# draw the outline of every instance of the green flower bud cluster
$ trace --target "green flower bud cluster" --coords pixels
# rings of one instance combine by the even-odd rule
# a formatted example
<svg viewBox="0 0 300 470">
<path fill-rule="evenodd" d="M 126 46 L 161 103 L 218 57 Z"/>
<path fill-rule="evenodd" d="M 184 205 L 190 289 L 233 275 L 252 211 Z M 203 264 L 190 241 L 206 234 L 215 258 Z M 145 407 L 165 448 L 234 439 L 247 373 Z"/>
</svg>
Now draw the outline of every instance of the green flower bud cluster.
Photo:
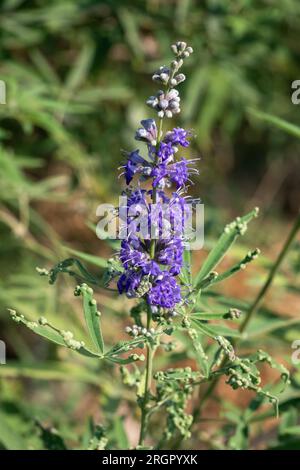
<svg viewBox="0 0 300 470">
<path fill-rule="evenodd" d="M 105 450 L 106 447 L 108 443 L 108 439 L 106 436 L 105 431 L 103 427 L 99 425 L 97 425 L 94 432 L 94 436 L 90 439 L 88 447 L 87 451 L 88 450 Z"/>
<path fill-rule="evenodd" d="M 145 359 L 145 358 L 144 354 L 139 354 L 136 353 L 129 355 L 129 358 L 136 362 L 137 361 L 144 361 Z"/>
<path fill-rule="evenodd" d="M 193 388 L 192 383 L 199 378 L 199 374 L 192 371 L 190 367 L 180 369 L 170 369 L 166 371 L 156 373 L 154 377 L 157 381 L 157 394 L 155 398 L 158 406 L 164 406 L 167 414 L 166 428 L 164 432 L 164 439 L 168 440 L 171 439 L 176 431 L 184 438 L 190 438 L 190 428 L 193 421 L 193 417 L 185 411 L 188 399 L 189 399 Z"/>
<path fill-rule="evenodd" d="M 165 319 L 169 322 L 179 314 L 173 309 L 166 308 L 162 307 L 155 306 L 151 306 L 152 318 L 155 321 L 162 321 L 160 320 Z"/>
<path fill-rule="evenodd" d="M 234 349 L 230 342 L 225 338 L 222 336 L 219 335 L 215 337 L 215 339 L 218 343 L 224 352 L 228 357 L 230 361 L 235 361 L 236 357 Z"/>
<path fill-rule="evenodd" d="M 153 81 L 158 82 L 164 85 L 169 85 L 172 87 L 176 86 L 185 80 L 186 78 L 184 74 L 180 73 L 176 75 L 173 72 L 173 70 L 177 71 L 179 67 L 179 63 L 175 61 L 173 61 L 171 68 L 165 66 L 161 66 L 153 75 L 152 77 Z"/>
<path fill-rule="evenodd" d="M 232 320 L 239 319 L 240 317 L 242 312 L 238 309 L 234 308 L 230 308 L 228 313 L 226 314 L 224 318 L 227 318 Z"/>
<path fill-rule="evenodd" d="M 36 329 L 36 333 L 45 335 L 47 331 L 52 330 L 62 338 L 64 342 L 67 347 L 73 350 L 79 350 L 85 347 L 85 342 L 74 339 L 74 335 L 72 332 L 59 329 L 50 324 L 48 320 L 43 316 L 39 318 L 37 322 L 33 321 L 27 320 L 24 315 L 20 314 L 20 315 L 14 310 L 9 309 L 12 319 L 18 323 L 22 323 L 30 329 L 34 331 Z"/>
<path fill-rule="evenodd" d="M 247 222 L 241 221 L 243 220 L 239 217 L 237 217 L 234 221 L 229 224 L 226 225 L 224 229 L 224 231 L 227 235 L 228 234 L 233 231 L 235 231 L 237 235 L 244 235 L 247 229 Z M 255 210 L 254 217 L 257 217 L 259 212 L 259 208 L 256 207 L 254 210 L 254 212 Z"/>
<path fill-rule="evenodd" d="M 141 380 L 142 375 L 139 369 L 138 369 L 135 364 L 134 366 L 130 371 L 127 367 L 123 366 L 120 367 L 120 371 L 124 385 L 126 385 L 130 387 L 139 387 Z"/>
<path fill-rule="evenodd" d="M 165 87 L 165 90 L 159 90 L 156 95 L 150 96 L 146 102 L 148 106 L 149 106 L 156 110 L 159 118 L 172 118 L 174 114 L 180 113 L 180 98 L 178 90 L 174 88 L 185 80 L 185 75 L 177 72 L 182 67 L 184 59 L 189 57 L 194 50 L 184 42 L 180 41 L 172 45 L 171 49 L 175 56 L 175 60 L 172 61 L 170 67 L 164 66 L 161 67 L 153 74 L 152 79 Z"/>
<path fill-rule="evenodd" d="M 150 328 L 148 331 L 147 328 L 134 324 L 133 327 L 128 326 L 126 327 L 125 328 L 125 332 L 128 334 L 133 337 L 144 336 L 148 338 L 152 338 L 155 333 L 155 329 L 154 328 Z"/>
<path fill-rule="evenodd" d="M 197 330 L 193 328 L 188 328 L 188 333 L 191 339 L 195 350 L 201 359 L 201 360 L 206 362 L 208 361 L 208 357 L 205 353 L 200 340 Z"/>
<path fill-rule="evenodd" d="M 91 295 L 93 295 L 94 292 L 92 288 L 90 287 L 85 283 L 76 286 L 74 291 L 74 295 L 76 296 L 80 296 L 83 290 L 84 291 L 85 291 Z"/>
<path fill-rule="evenodd" d="M 60 332 L 67 346 L 71 349 L 75 350 L 79 350 L 80 348 L 85 346 L 85 343 L 82 341 L 78 341 L 74 339 L 74 336 L 72 332 L 68 331 L 61 330 Z"/>
<path fill-rule="evenodd" d="M 146 278 L 145 278 L 141 280 L 141 281 L 135 292 L 136 292 L 136 296 L 137 298 L 141 298 L 144 297 L 151 288 L 152 286 L 151 282 Z"/>
<path fill-rule="evenodd" d="M 182 59 L 185 58 L 189 57 L 193 52 L 193 48 L 187 45 L 187 43 L 183 41 L 179 41 L 177 42 L 171 46 L 171 48 L 173 52 L 177 57 Z"/>
<path fill-rule="evenodd" d="M 43 268 L 36 267 L 36 269 L 37 273 L 41 276 L 49 276 L 50 272 L 47 269 Z"/>
<path fill-rule="evenodd" d="M 176 381 L 182 384 L 190 384 L 198 380 L 199 380 L 200 376 L 199 372 L 194 372 L 189 366 L 184 368 L 170 368 L 164 371 L 159 371 L 154 374 L 154 378 L 159 382 L 165 382 Z"/>
</svg>

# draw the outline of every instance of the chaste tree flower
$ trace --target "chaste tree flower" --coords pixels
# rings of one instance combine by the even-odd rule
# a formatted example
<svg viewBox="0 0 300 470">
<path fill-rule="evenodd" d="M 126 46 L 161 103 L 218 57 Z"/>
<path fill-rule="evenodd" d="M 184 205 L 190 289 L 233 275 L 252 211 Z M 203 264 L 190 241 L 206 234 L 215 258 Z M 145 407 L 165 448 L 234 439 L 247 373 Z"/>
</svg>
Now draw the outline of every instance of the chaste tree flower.
<svg viewBox="0 0 300 470">
<path fill-rule="evenodd" d="M 186 242 L 184 233 L 187 220 L 191 213 L 187 196 L 185 196 L 190 175 L 198 172 L 193 166 L 195 160 L 188 160 L 179 155 L 181 149 L 188 147 L 191 132 L 179 127 L 163 134 L 163 120 L 180 112 L 180 97 L 176 86 L 185 80 L 185 76 L 179 71 L 184 61 L 193 51 L 185 42 L 178 42 L 171 47 L 175 57 L 170 66 L 162 66 L 152 77 L 154 81 L 160 83 L 164 88 L 148 99 L 147 104 L 157 112 L 158 122 L 150 118 L 141 121 L 141 127 L 136 131 L 135 139 L 144 143 L 146 148 L 145 155 L 141 155 L 139 150 L 125 153 L 126 161 L 123 166 L 123 174 L 127 187 L 123 194 L 126 199 L 126 203 L 118 214 L 127 228 L 126 236 L 122 241 L 119 257 L 123 268 L 117 283 L 119 292 L 124 293 L 129 297 L 144 298 L 155 316 L 161 312 L 169 317 L 176 315 L 176 306 L 182 304 L 184 300 L 178 276 L 183 266 L 183 256 Z"/>
</svg>

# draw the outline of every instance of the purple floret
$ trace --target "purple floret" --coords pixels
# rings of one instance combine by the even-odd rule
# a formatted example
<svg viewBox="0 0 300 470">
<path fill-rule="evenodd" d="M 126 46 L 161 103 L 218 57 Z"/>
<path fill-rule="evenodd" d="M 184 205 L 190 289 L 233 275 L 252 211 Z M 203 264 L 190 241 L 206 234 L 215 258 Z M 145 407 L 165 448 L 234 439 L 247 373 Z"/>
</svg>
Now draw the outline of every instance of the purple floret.
<svg viewBox="0 0 300 470">
<path fill-rule="evenodd" d="M 182 128 L 174 128 L 173 130 L 168 132 L 165 137 L 164 141 L 173 145 L 180 145 L 183 147 L 188 147 L 190 142 L 186 139 L 191 136 L 190 132 Z"/>
<path fill-rule="evenodd" d="M 125 165 L 124 166 L 124 173 L 127 186 L 128 185 L 129 185 L 133 178 L 136 173 L 138 173 L 144 175 L 151 173 L 150 167 L 148 162 L 142 157 L 139 155 L 139 151 L 135 150 L 127 155 L 127 161 Z"/>
<path fill-rule="evenodd" d="M 118 281 L 117 286 L 120 294 L 125 293 L 126 293 L 128 297 L 135 297 L 136 295 L 136 290 L 139 286 L 141 282 L 143 275 L 141 271 L 127 270 L 126 272 L 121 275 Z"/>
<path fill-rule="evenodd" d="M 159 157 L 159 161 L 162 163 L 170 163 L 173 159 L 173 157 L 175 152 L 174 148 L 171 143 L 172 142 L 166 143 L 162 142 L 161 144 L 160 142 L 159 148 L 157 152 L 157 156 Z"/>
<path fill-rule="evenodd" d="M 180 288 L 177 283 L 175 277 L 172 277 L 169 273 L 165 273 L 161 279 L 156 281 L 151 289 L 148 294 L 148 300 L 150 305 L 158 306 L 159 307 L 173 309 L 181 300 L 181 293 Z"/>
<path fill-rule="evenodd" d="M 157 256 L 156 254 L 157 259 L 160 264 L 170 266 L 170 271 L 169 269 L 170 274 L 175 275 L 179 274 L 183 264 L 183 256 L 184 248 L 183 241 L 178 238 L 173 238 L 171 239 L 167 239 L 159 241 L 157 248 Z"/>
<path fill-rule="evenodd" d="M 136 132 L 135 138 L 136 140 L 143 141 L 153 146 L 155 146 L 157 141 L 157 127 L 154 119 L 145 119 L 147 120 L 142 120 L 141 123 L 143 127 L 138 129 Z"/>
<path fill-rule="evenodd" d="M 184 159 L 182 159 L 182 160 L 171 165 L 170 166 L 168 172 L 169 177 L 172 182 L 176 184 L 177 188 L 184 186 L 188 179 L 189 173 L 188 165 L 188 161 Z"/>
</svg>

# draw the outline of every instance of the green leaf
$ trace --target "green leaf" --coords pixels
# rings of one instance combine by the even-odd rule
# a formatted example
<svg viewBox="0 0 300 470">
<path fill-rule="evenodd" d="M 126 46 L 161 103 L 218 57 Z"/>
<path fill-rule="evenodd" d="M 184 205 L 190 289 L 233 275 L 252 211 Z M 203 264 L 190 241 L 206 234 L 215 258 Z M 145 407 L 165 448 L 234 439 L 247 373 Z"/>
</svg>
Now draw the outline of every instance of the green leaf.
<svg viewBox="0 0 300 470">
<path fill-rule="evenodd" d="M 242 421 L 240 421 L 236 427 L 234 434 L 230 437 L 229 442 L 230 449 L 237 450 L 247 449 L 248 445 L 248 439 L 249 431 L 248 427 L 246 423 Z"/>
<path fill-rule="evenodd" d="M 52 325 L 45 319 L 41 317 L 42 322 L 30 321 L 23 316 L 25 315 L 19 315 L 13 310 L 9 310 L 13 320 L 24 325 L 36 334 L 58 345 L 70 348 L 71 349 L 86 357 L 101 358 L 101 355 L 96 352 L 90 350 L 78 341 L 70 339 L 76 343 L 76 347 L 70 346 L 67 341 L 65 337 L 66 334 L 71 334 L 73 337 L 72 333 L 63 331 L 58 329 Z"/>
<path fill-rule="evenodd" d="M 250 220 L 258 215 L 258 209 L 256 208 L 244 216 L 236 219 L 230 224 L 226 226 L 223 233 L 215 246 L 208 255 L 199 272 L 195 279 L 194 285 L 197 288 L 203 279 L 207 277 L 218 263 L 222 260 L 224 256 L 234 242 L 238 236 L 244 234 L 245 230 L 247 229 L 247 225 Z"/>
<path fill-rule="evenodd" d="M 47 381 L 51 380 L 64 381 L 74 381 L 86 383 L 99 386 L 99 380 L 97 376 L 84 368 L 74 363 L 48 362 L 36 363 L 22 363 L 14 361 L 9 361 L 5 367 L 0 367 L 0 377 L 11 378 L 18 378 L 23 377 L 35 380 L 43 380 Z"/>
<path fill-rule="evenodd" d="M 300 323 L 300 318 L 291 318 L 283 319 L 267 317 L 262 319 L 255 319 L 252 325 L 251 324 L 247 333 L 247 339 L 253 338 L 258 336 L 265 335 L 276 332 L 278 330 L 284 330 L 289 328 Z"/>
<path fill-rule="evenodd" d="M 0 441 L 4 446 L 8 450 L 25 450 L 27 447 L 25 442 L 22 437 L 15 428 L 12 428 L 12 426 L 9 422 L 5 414 L 0 410 Z"/>
<path fill-rule="evenodd" d="M 183 259 L 183 266 L 180 273 L 180 278 L 184 285 L 190 285 L 192 284 L 191 267 L 191 253 L 190 249 L 186 249 L 184 250 Z"/>
<path fill-rule="evenodd" d="M 300 426 L 290 426 L 292 427 L 285 428 L 283 432 L 282 433 L 283 435 L 296 436 L 300 436 Z"/>
<path fill-rule="evenodd" d="M 210 286 L 223 281 L 227 279 L 235 274 L 241 270 L 245 269 L 247 265 L 255 259 L 256 259 L 258 255 L 260 252 L 260 250 L 256 249 L 252 251 L 249 251 L 245 257 L 238 263 L 237 263 L 233 266 L 224 272 L 218 275 L 213 277 L 210 282 L 209 284 L 209 288 Z M 206 287 L 201 287 L 202 289 Z"/>
<path fill-rule="evenodd" d="M 66 444 L 56 429 L 52 427 L 45 427 L 40 423 L 37 420 L 36 424 L 39 428 L 40 432 L 40 436 L 46 450 L 67 450 Z"/>
<path fill-rule="evenodd" d="M 195 326 L 197 328 L 204 334 L 212 338 L 215 338 L 216 336 L 233 337 L 239 337 L 242 335 L 241 334 L 237 329 L 235 330 L 221 325 L 211 324 L 208 325 L 197 320 L 192 320 L 192 322 Z"/>
<path fill-rule="evenodd" d="M 130 446 L 124 426 L 123 418 L 119 416 L 116 416 L 113 422 L 113 436 L 117 444 L 119 449 L 128 449 Z"/>
<path fill-rule="evenodd" d="M 103 258 L 89 254 L 67 247 L 65 247 L 66 250 L 71 253 L 77 256 L 85 261 L 94 265 L 102 268 L 106 268 L 107 266 L 107 260 L 106 260 Z"/>
<path fill-rule="evenodd" d="M 221 313 L 200 312 L 196 312 L 192 313 L 190 317 L 193 319 L 200 320 L 208 321 L 212 320 L 216 320 L 227 319 L 229 318 L 229 311 Z"/>
<path fill-rule="evenodd" d="M 91 338 L 97 350 L 102 353 L 104 352 L 104 344 L 101 327 L 100 318 L 100 312 L 98 312 L 96 300 L 93 297 L 93 290 L 85 284 L 83 284 L 75 290 L 76 295 L 82 294 L 83 298 L 83 302 L 84 314 L 87 327 Z"/>
</svg>

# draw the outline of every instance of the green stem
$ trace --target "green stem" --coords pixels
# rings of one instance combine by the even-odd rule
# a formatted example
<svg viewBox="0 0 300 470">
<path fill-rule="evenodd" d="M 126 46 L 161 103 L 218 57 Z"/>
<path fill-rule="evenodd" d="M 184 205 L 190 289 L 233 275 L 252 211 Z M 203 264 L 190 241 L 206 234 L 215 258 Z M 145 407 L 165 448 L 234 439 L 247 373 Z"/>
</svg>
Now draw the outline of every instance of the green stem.
<svg viewBox="0 0 300 470">
<path fill-rule="evenodd" d="M 144 445 L 144 442 L 146 434 L 148 417 L 148 403 L 150 398 L 151 392 L 152 373 L 153 367 L 153 358 L 155 350 L 151 346 L 148 342 L 147 347 L 146 369 L 145 384 L 144 395 L 141 407 L 141 423 L 139 440 L 138 445 L 140 446 Z M 148 309 L 147 316 L 147 329 L 149 329 L 151 324 L 151 313 Z"/>
</svg>

